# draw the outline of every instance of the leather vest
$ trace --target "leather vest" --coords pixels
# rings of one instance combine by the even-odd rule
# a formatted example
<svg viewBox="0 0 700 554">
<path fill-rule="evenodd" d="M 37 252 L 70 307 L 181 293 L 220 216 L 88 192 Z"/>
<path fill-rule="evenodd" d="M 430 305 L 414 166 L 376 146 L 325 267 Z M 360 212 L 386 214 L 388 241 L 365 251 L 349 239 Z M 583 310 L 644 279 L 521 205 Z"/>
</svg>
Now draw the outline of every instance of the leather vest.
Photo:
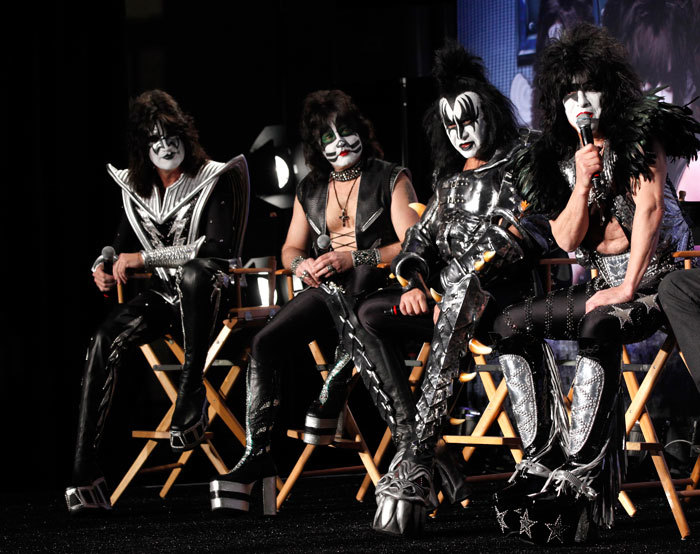
<svg viewBox="0 0 700 554">
<path fill-rule="evenodd" d="M 373 158 L 365 161 L 359 186 L 357 209 L 355 220 L 355 237 L 358 250 L 381 247 L 398 241 L 391 219 L 391 199 L 395 183 L 400 173 L 409 170 L 396 164 Z M 318 255 L 316 244 L 316 239 L 322 234 L 327 234 L 326 210 L 328 201 L 329 183 L 314 181 L 308 176 L 298 184 L 296 193 L 312 232 L 314 255 Z"/>
</svg>

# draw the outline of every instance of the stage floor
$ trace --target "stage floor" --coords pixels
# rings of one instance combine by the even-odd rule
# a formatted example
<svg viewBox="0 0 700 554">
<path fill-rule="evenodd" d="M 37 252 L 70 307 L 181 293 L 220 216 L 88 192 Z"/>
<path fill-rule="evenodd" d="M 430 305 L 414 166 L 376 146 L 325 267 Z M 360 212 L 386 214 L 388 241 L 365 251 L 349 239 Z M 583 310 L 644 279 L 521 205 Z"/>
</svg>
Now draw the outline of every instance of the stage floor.
<svg viewBox="0 0 700 554">
<path fill-rule="evenodd" d="M 234 517 L 222 517 L 209 511 L 207 484 L 176 486 L 166 500 L 159 500 L 155 488 L 135 487 L 126 492 L 111 515 L 104 517 L 69 517 L 60 493 L 0 494 L 0 552 L 7 552 L 394 552 L 517 552 L 537 549 L 499 534 L 490 500 L 494 485 L 480 485 L 475 489 L 472 504 L 466 509 L 455 507 L 442 508 L 435 519 L 428 522 L 425 537 L 411 540 L 374 533 L 370 528 L 375 506 L 372 494 L 363 505 L 353 499 L 361 478 L 356 475 L 341 476 L 306 478 L 300 481 L 276 518 L 261 518 L 259 502 L 253 508 L 253 514 Z M 599 543 L 565 550 L 569 552 L 700 552 L 700 499 L 685 505 L 692 535 L 682 542 L 660 489 L 633 495 L 639 511 L 632 520 L 619 508 L 616 528 L 604 532 Z M 547 548 L 549 552 L 564 551 L 559 548 Z"/>
</svg>

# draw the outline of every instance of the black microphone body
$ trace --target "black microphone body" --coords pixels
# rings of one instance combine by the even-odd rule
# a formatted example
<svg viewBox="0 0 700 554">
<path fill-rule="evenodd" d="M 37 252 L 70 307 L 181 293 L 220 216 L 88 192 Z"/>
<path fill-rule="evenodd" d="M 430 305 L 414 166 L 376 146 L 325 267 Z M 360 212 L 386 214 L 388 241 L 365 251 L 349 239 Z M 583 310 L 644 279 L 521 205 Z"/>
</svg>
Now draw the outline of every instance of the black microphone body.
<svg viewBox="0 0 700 554">
<path fill-rule="evenodd" d="M 575 119 L 580 132 L 583 146 L 594 144 L 593 134 L 591 126 L 591 117 L 587 114 L 581 114 Z M 597 173 L 592 176 L 591 180 L 594 190 L 596 191 L 600 190 L 601 186 L 600 175 Z"/>
<path fill-rule="evenodd" d="M 101 254 L 103 259 L 103 271 L 108 274 L 112 276 L 113 270 L 113 264 L 116 253 L 112 246 L 105 246 L 102 250 Z"/>
</svg>

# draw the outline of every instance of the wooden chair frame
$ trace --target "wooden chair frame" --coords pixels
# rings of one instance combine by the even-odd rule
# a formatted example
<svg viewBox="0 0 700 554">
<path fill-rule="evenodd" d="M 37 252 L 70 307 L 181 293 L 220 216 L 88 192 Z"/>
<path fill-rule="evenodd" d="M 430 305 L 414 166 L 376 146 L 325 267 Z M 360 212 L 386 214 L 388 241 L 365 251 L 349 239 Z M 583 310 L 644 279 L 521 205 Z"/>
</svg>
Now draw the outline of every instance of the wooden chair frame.
<svg viewBox="0 0 700 554">
<path fill-rule="evenodd" d="M 695 486 L 700 479 L 700 456 L 689 479 L 672 480 L 663 452 L 663 445 L 659 443 L 652 421 L 646 406 L 655 386 L 662 374 L 666 363 L 677 343 L 671 331 L 657 353 L 640 386 L 635 372 L 639 367 L 631 363 L 627 350 L 623 345 L 622 354 L 622 372 L 625 385 L 631 401 L 625 415 L 626 435 L 630 432 L 638 421 L 645 441 L 641 442 L 626 441 L 626 451 L 648 451 L 660 481 L 641 483 L 623 483 L 618 499 L 630 517 L 636 515 L 636 509 L 627 491 L 662 486 L 682 540 L 689 536 L 690 530 L 678 496 L 696 496 Z M 699 251 L 681 251 L 673 254 L 673 258 L 683 258 L 686 270 L 692 266 L 691 258 L 700 256 Z M 539 262 L 548 267 L 559 264 L 576 264 L 575 259 L 544 259 Z M 573 398 L 573 387 L 565 399 L 569 407 Z M 686 491 L 677 492 L 675 486 L 688 485 Z M 551 271 L 547 271 L 548 279 L 548 290 L 551 290 Z"/>
<path fill-rule="evenodd" d="M 411 392 L 415 394 L 419 386 L 426 366 L 430 351 L 430 343 L 426 342 L 422 346 L 415 361 L 411 363 L 412 369 L 409 375 L 408 379 Z M 391 432 L 388 425 L 373 457 L 374 464 L 378 467 L 382 461 L 392 441 Z M 367 472 L 356 495 L 356 501 L 363 502 L 370 485 L 374 482 Z"/>
<path fill-rule="evenodd" d="M 371 453 L 350 409 L 346 404 L 344 408 L 343 419 L 345 429 L 352 439 L 336 439 L 330 444 L 326 446 L 356 451 L 363 465 L 370 479 L 376 485 L 381 476 Z M 289 475 L 285 481 L 277 497 L 277 509 L 281 507 L 299 478 L 303 475 L 303 470 L 310 457 L 319 445 L 311 444 L 306 444 L 302 452 Z M 322 366 L 327 366 L 325 358 L 319 348 L 317 343 L 314 341 L 308 344 L 317 365 Z M 334 468 L 307 473 L 317 475 L 335 473 L 358 468 Z M 303 440 L 304 431 L 291 429 L 287 431 L 288 437 Z M 359 376 L 356 371 L 350 387 L 353 388 Z M 327 378 L 328 372 L 320 371 L 324 380 Z"/>
<path fill-rule="evenodd" d="M 219 333 L 208 350 L 203 375 L 203 379 L 209 403 L 208 416 L 210 425 L 218 416 L 244 448 L 246 443 L 244 428 L 228 407 L 226 400 L 229 393 L 241 373 L 241 368 L 231 362 L 217 359 L 221 350 L 232 333 L 247 324 L 265 320 L 280 307 L 273 305 L 277 271 L 275 259 L 271 257 L 271 266 L 262 268 L 234 268 L 228 272 L 233 276 L 236 293 L 236 306 L 230 309 Z M 181 365 L 162 364 L 150 344 L 146 344 L 139 347 L 171 403 L 170 407 L 154 430 L 132 430 L 132 438 L 147 438 L 146 443 L 116 487 L 110 498 L 110 503 L 114 505 L 137 474 L 161 471 L 170 471 L 169 475 L 159 493 L 160 498 L 165 497 L 196 450 L 201 449 L 219 474 L 226 474 L 229 470 L 211 442 L 212 434 L 207 432 L 204 440 L 197 448 L 180 453 L 176 462 L 148 468 L 143 467 L 153 452 L 159 440 L 169 440 L 169 430 L 177 396 L 177 390 L 168 373 L 180 369 Z M 269 287 L 268 306 L 242 307 L 241 279 L 247 275 L 261 275 L 268 279 Z M 220 387 L 216 389 L 205 376 L 213 365 L 224 365 L 230 367 Z M 180 364 L 184 364 L 184 350 L 171 336 L 165 336 L 165 342 Z M 118 293 L 120 302 L 124 301 L 120 286 Z M 150 277 L 146 273 L 134 277 Z"/>
</svg>

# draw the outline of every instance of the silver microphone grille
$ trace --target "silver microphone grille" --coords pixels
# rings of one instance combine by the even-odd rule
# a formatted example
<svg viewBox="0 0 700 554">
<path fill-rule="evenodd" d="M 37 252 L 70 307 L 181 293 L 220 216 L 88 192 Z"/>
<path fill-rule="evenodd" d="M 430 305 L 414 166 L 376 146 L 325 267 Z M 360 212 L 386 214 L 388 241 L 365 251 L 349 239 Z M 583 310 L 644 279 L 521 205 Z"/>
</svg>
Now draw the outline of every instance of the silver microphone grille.
<svg viewBox="0 0 700 554">
<path fill-rule="evenodd" d="M 331 244 L 331 240 L 329 236 L 325 234 L 321 234 L 317 239 L 316 243 L 318 248 L 322 250 L 323 250 L 327 249 L 330 245 Z"/>
<path fill-rule="evenodd" d="M 580 113 L 576 118 L 576 125 L 580 128 L 586 126 L 590 126 L 591 124 L 591 117 L 589 114 L 585 113 Z"/>
<path fill-rule="evenodd" d="M 110 260 L 114 258 L 116 254 L 115 249 L 111 246 L 106 246 L 102 249 L 101 254 L 104 259 Z"/>
</svg>

